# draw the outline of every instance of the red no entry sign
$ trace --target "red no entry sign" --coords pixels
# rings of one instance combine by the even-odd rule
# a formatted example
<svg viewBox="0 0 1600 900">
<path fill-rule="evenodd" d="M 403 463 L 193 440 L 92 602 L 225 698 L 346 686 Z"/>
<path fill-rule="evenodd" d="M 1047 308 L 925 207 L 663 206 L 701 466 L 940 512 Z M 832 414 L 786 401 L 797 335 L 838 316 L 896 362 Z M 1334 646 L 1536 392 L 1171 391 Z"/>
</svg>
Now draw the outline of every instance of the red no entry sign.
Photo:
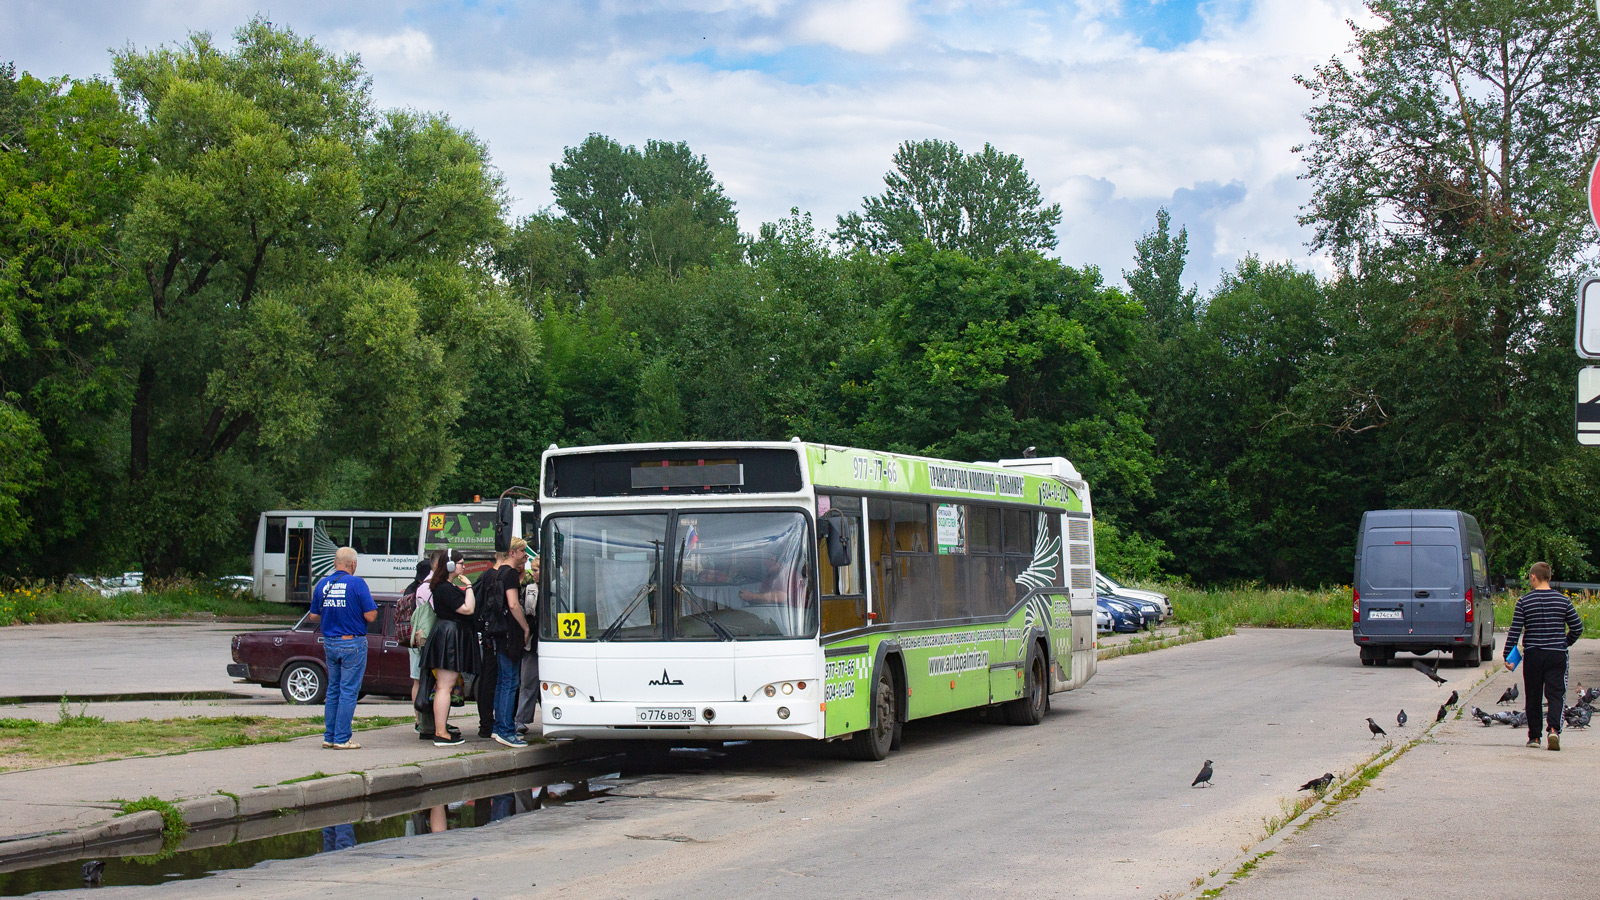
<svg viewBox="0 0 1600 900">
<path fill-rule="evenodd" d="M 1600 229 L 1600 158 L 1598 158 L 1591 170 L 1588 187 L 1588 198 L 1591 217 L 1598 229 Z M 1600 6 L 1600 0 L 1597 0 L 1597 6 Z"/>
</svg>

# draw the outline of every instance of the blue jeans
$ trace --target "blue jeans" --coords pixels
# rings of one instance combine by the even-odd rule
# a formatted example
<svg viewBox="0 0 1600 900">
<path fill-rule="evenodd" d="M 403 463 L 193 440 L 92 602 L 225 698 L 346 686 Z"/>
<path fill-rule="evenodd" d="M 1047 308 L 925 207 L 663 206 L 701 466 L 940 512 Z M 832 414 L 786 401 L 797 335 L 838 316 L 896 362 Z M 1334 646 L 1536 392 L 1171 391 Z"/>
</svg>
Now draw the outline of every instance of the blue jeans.
<svg viewBox="0 0 1600 900">
<path fill-rule="evenodd" d="M 494 696 L 494 733 L 508 739 L 516 737 L 514 717 L 517 703 L 518 687 L 520 679 L 520 665 L 513 662 L 504 652 L 496 652 L 498 667 Z"/>
<path fill-rule="evenodd" d="M 363 635 L 348 639 L 328 638 L 323 641 L 328 679 L 325 702 L 325 724 L 324 741 L 337 744 L 348 743 L 352 738 L 352 723 L 358 693 L 363 679 L 367 661 L 367 640 Z"/>
</svg>

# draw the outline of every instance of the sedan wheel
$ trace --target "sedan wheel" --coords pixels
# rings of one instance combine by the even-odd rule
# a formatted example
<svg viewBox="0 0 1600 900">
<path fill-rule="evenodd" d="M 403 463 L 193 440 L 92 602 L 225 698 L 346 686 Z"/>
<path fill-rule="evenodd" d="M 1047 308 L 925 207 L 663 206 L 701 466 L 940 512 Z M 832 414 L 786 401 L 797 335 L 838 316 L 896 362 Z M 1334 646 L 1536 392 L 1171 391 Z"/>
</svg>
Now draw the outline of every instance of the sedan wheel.
<svg viewBox="0 0 1600 900">
<path fill-rule="evenodd" d="M 293 665 L 282 674 L 281 681 L 281 691 L 286 701 L 292 704 L 309 705 L 320 704 L 325 701 L 326 687 L 326 675 L 321 667 L 313 663 L 300 662 Z"/>
</svg>

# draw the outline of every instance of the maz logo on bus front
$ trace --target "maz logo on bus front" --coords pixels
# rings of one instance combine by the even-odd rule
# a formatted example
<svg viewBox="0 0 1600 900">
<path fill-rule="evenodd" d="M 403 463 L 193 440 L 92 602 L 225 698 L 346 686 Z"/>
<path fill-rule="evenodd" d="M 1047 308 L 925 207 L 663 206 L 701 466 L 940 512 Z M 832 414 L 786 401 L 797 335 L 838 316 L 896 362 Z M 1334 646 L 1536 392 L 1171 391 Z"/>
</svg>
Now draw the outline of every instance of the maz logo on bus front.
<svg viewBox="0 0 1600 900">
<path fill-rule="evenodd" d="M 659 680 L 650 680 L 647 685 L 654 686 L 679 686 L 683 685 L 682 680 L 672 679 L 665 668 Z"/>
</svg>

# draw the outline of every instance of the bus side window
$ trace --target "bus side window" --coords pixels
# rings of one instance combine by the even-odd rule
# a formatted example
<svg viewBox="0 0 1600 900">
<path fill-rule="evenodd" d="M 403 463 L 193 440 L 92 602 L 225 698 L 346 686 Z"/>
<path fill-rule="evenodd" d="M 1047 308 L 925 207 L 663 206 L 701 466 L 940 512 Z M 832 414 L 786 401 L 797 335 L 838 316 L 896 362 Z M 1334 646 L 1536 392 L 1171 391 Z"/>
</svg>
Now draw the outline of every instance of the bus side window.
<svg viewBox="0 0 1600 900">
<path fill-rule="evenodd" d="M 389 554 L 396 556 L 419 556 L 419 548 L 421 525 L 420 517 L 409 517 L 396 517 L 391 520 L 391 528 L 389 542 Z"/>
<path fill-rule="evenodd" d="M 852 560 L 850 565 L 834 569 L 828 554 L 828 542 L 819 534 L 817 557 L 820 575 L 822 627 L 824 634 L 864 627 L 866 623 L 865 595 L 861 577 L 863 549 L 860 545 L 861 535 L 860 498 L 831 496 L 818 497 L 819 523 L 826 515 L 829 522 L 836 523 L 846 531 Z"/>
<path fill-rule="evenodd" d="M 891 614 L 894 604 L 891 549 L 889 542 L 889 502 L 884 500 L 872 499 L 868 501 L 868 557 L 871 562 L 870 574 L 878 622 L 892 621 Z"/>
<path fill-rule="evenodd" d="M 265 544 L 263 552 L 270 554 L 280 554 L 286 552 L 286 539 L 287 535 L 286 518 L 282 517 L 269 517 L 266 522 Z"/>
</svg>

